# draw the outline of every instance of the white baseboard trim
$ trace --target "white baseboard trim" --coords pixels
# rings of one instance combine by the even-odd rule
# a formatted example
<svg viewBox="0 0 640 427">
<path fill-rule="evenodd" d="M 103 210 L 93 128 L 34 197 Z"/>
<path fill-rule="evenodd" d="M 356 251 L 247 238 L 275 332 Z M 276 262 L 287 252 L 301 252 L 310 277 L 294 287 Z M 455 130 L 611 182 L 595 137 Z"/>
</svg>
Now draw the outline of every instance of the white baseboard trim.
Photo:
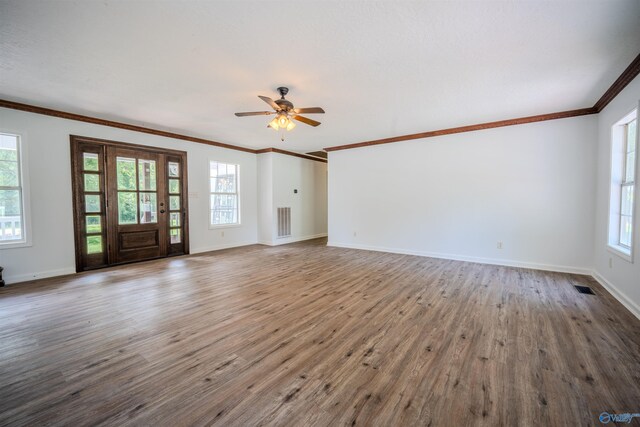
<svg viewBox="0 0 640 427">
<path fill-rule="evenodd" d="M 329 241 L 327 246 L 383 252 L 428 257 L 434 258 L 469 262 L 504 266 L 525 268 L 549 271 L 588 275 L 593 271 L 589 268 L 536 263 L 516 261 L 504 259 L 498 259 L 451 254 L 433 252 L 419 251 L 364 245 L 339 243 Z"/>
<path fill-rule="evenodd" d="M 278 239 L 270 241 L 259 241 L 260 244 L 271 246 L 275 246 L 292 243 L 319 238 L 327 237 L 328 233 L 320 233 L 320 234 L 298 237 L 294 237 Z"/>
<path fill-rule="evenodd" d="M 630 299 L 626 294 L 621 291 L 615 286 L 601 275 L 600 273 L 593 269 L 592 273 L 592 277 L 600 284 L 617 300 L 623 305 L 633 314 L 640 320 L 640 306 Z"/>
<path fill-rule="evenodd" d="M 72 274 L 76 273 L 75 267 L 68 267 L 66 268 L 58 269 L 26 274 L 14 275 L 16 276 L 6 274 L 7 271 L 5 267 L 4 275 L 4 279 L 7 285 L 12 284 L 47 278 Z"/>
<path fill-rule="evenodd" d="M 207 252 L 220 250 L 246 246 L 258 244 L 258 241 L 247 241 L 243 242 L 224 244 L 215 245 L 196 248 L 190 248 L 190 254 L 195 254 Z"/>
</svg>

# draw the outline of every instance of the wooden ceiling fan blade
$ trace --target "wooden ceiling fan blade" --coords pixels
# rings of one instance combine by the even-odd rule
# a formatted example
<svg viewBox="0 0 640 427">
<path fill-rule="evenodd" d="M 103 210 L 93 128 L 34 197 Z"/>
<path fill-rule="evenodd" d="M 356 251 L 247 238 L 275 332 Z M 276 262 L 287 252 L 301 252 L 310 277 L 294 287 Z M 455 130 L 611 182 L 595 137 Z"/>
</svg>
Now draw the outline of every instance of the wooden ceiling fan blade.
<svg viewBox="0 0 640 427">
<path fill-rule="evenodd" d="M 310 107 L 308 108 L 295 108 L 294 111 L 297 114 L 316 114 L 325 113 L 325 112 L 322 108 L 318 107 Z"/>
<path fill-rule="evenodd" d="M 274 112 L 268 111 L 262 111 L 258 112 L 241 112 L 235 113 L 236 116 L 241 117 L 249 116 L 266 115 L 274 114 Z"/>
<path fill-rule="evenodd" d="M 258 97 L 268 104 L 276 111 L 280 111 L 280 107 L 275 103 L 275 101 L 268 97 L 259 95 Z"/>
<path fill-rule="evenodd" d="M 296 116 L 293 116 L 293 119 L 297 120 L 311 126 L 316 127 L 320 125 L 321 123 L 317 121 L 298 115 L 294 115 Z"/>
</svg>

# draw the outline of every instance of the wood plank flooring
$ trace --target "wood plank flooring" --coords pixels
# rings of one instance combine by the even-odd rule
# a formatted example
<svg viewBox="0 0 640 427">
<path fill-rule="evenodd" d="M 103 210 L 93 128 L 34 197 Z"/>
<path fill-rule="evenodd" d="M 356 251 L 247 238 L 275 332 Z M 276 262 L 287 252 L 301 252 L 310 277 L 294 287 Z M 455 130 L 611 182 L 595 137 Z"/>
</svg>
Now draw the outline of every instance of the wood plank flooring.
<svg viewBox="0 0 640 427">
<path fill-rule="evenodd" d="M 118 425 L 172 426 L 185 425 L 251 426 L 256 425 L 381 425 L 484 425 L 599 425 L 599 413 L 640 412 L 640 323 L 590 277 L 428 258 L 326 247 L 323 239 L 278 247 L 252 246 L 139 264 L 12 286 L 0 290 L 0 425 Z M 578 294 L 575 284 L 591 286 L 597 295 Z"/>
</svg>

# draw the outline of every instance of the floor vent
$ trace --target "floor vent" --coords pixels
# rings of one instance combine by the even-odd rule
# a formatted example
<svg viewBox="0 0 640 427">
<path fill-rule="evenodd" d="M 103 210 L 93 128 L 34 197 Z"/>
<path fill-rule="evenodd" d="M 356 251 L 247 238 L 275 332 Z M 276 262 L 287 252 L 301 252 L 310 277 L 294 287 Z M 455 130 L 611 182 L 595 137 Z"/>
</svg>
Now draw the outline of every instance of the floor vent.
<svg viewBox="0 0 640 427">
<path fill-rule="evenodd" d="M 595 294 L 591 288 L 587 286 L 582 286 L 574 285 L 578 292 L 584 294 L 586 294 L 595 295 Z"/>
<path fill-rule="evenodd" d="M 282 207 L 277 209 L 277 219 L 278 223 L 277 232 L 277 238 L 291 237 L 291 207 Z"/>
</svg>

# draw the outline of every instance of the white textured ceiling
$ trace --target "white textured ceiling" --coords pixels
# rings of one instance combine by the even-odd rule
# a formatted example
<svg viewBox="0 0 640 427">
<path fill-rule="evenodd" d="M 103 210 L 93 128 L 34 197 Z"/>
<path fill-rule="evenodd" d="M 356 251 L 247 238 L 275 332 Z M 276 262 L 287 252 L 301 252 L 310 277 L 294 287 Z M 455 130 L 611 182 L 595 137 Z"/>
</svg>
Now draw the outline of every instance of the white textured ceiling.
<svg viewBox="0 0 640 427">
<path fill-rule="evenodd" d="M 300 151 L 455 126 L 586 107 L 593 105 L 640 51 L 640 1 L 467 1 L 463 2 L 259 1 L 0 1 L 0 98 L 167 130 L 253 148 L 274 147 Z M 267 116 L 236 118 L 233 112 L 264 110 L 266 106 L 256 95 L 276 97 L 275 88 L 283 84 L 291 89 L 287 98 L 300 107 L 322 106 L 328 114 L 309 116 L 324 122 L 318 129 L 299 124 L 282 143 L 276 132 L 266 128 Z"/>
</svg>

